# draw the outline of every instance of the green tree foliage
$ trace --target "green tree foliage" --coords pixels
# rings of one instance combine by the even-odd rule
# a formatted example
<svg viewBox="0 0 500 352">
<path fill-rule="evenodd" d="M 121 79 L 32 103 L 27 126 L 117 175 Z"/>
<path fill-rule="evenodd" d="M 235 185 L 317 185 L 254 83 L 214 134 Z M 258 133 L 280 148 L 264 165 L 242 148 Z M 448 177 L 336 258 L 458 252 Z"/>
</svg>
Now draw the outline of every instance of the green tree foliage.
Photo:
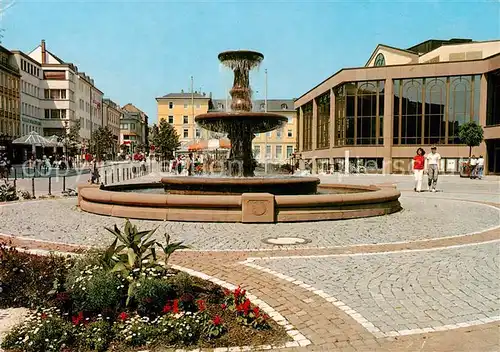
<svg viewBox="0 0 500 352">
<path fill-rule="evenodd" d="M 469 158 L 471 157 L 472 151 L 472 147 L 480 145 L 484 137 L 483 128 L 474 122 L 469 122 L 460 126 L 459 133 L 459 137 L 461 141 L 469 147 Z"/>
<path fill-rule="evenodd" d="M 79 147 L 80 139 L 80 129 L 81 125 L 79 120 L 75 120 L 70 126 L 69 130 L 65 129 L 64 130 L 63 134 L 58 136 L 58 142 L 62 143 L 64 147 L 67 151 L 68 156 L 74 156 L 79 154 L 80 145 Z"/>
<path fill-rule="evenodd" d="M 150 129 L 150 143 L 155 146 L 155 152 L 161 155 L 165 158 L 172 158 L 174 153 L 180 146 L 179 137 L 176 132 L 173 126 L 170 125 L 166 120 L 162 119 L 159 123 L 159 125 L 154 124 Z"/>
<path fill-rule="evenodd" d="M 101 160 L 105 154 L 110 153 L 115 142 L 111 130 L 107 127 L 100 127 L 92 133 L 91 144 L 93 153 L 96 155 L 99 160 Z"/>
</svg>

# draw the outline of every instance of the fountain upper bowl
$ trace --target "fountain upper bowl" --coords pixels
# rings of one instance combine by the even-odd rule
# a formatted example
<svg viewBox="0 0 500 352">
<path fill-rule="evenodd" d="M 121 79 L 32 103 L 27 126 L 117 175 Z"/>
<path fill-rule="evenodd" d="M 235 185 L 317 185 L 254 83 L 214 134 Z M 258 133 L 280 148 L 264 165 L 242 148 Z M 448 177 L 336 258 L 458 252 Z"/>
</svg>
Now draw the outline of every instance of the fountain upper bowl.
<svg viewBox="0 0 500 352">
<path fill-rule="evenodd" d="M 202 114 L 195 117 L 195 121 L 204 128 L 216 132 L 228 132 L 230 128 L 236 124 L 245 125 L 248 131 L 252 133 L 261 133 L 274 130 L 285 125 L 288 120 L 288 118 L 284 116 L 272 113 L 256 112 L 245 112 L 234 112 L 212 113 Z"/>
</svg>

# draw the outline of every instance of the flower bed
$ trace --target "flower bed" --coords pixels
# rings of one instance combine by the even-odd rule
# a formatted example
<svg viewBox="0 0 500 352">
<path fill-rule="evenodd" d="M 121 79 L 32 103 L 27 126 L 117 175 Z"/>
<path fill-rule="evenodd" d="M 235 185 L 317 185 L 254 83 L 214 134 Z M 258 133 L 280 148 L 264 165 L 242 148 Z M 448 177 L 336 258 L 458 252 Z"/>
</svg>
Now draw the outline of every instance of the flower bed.
<svg viewBox="0 0 500 352">
<path fill-rule="evenodd" d="M 164 245 L 150 239 L 154 231 L 139 231 L 127 221 L 123 233 L 117 228 L 110 230 L 117 238 L 105 252 L 93 252 L 75 258 L 56 256 L 37 256 L 21 252 L 0 244 L 0 304 L 2 308 L 24 306 L 32 309 L 32 314 L 21 324 L 13 328 L 2 342 L 2 348 L 8 351 L 124 351 L 147 347 L 148 351 L 168 347 L 211 347 L 253 345 L 282 345 L 290 339 L 283 328 L 275 323 L 246 297 L 246 292 L 239 287 L 230 291 L 214 284 L 168 267 L 168 258 L 175 250 L 185 248 L 181 243 L 172 243 L 167 234 Z M 166 255 L 159 259 L 156 254 L 157 247 Z"/>
</svg>

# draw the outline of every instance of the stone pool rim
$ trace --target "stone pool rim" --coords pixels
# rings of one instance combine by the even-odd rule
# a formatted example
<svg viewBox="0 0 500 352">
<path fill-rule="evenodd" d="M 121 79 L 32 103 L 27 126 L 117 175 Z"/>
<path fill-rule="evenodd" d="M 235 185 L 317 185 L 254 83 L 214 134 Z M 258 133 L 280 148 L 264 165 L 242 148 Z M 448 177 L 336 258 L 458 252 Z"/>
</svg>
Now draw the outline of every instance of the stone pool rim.
<svg viewBox="0 0 500 352">
<path fill-rule="evenodd" d="M 129 184 L 106 186 L 83 184 L 78 187 L 78 205 L 82 211 L 101 215 L 124 218 L 167 221 L 204 222 L 231 222 L 254 223 L 293 222 L 337 220 L 386 215 L 402 210 L 399 200 L 401 193 L 393 184 L 372 185 L 320 184 L 317 188 L 342 188 L 360 193 L 292 195 L 275 195 L 268 193 L 244 193 L 240 195 L 193 195 L 171 194 L 150 194 L 121 191 L 145 188 L 163 188 L 162 182 Z"/>
</svg>

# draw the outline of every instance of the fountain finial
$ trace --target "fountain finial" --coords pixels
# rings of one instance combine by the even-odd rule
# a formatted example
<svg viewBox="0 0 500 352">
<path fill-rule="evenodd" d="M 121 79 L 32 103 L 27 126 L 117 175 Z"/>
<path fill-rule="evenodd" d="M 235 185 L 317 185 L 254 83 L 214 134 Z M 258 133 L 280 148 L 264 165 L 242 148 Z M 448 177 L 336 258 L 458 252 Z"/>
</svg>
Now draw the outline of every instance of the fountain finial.
<svg viewBox="0 0 500 352">
<path fill-rule="evenodd" d="M 234 111 L 241 111 L 248 112 L 252 110 L 251 96 L 252 92 L 250 87 L 249 74 L 250 70 L 258 66 L 264 58 L 263 54 L 253 51 L 241 50 L 221 52 L 218 56 L 218 58 L 223 65 L 233 70 L 234 74 L 234 79 L 233 86 L 230 92 L 232 98 L 231 109 Z"/>
</svg>

